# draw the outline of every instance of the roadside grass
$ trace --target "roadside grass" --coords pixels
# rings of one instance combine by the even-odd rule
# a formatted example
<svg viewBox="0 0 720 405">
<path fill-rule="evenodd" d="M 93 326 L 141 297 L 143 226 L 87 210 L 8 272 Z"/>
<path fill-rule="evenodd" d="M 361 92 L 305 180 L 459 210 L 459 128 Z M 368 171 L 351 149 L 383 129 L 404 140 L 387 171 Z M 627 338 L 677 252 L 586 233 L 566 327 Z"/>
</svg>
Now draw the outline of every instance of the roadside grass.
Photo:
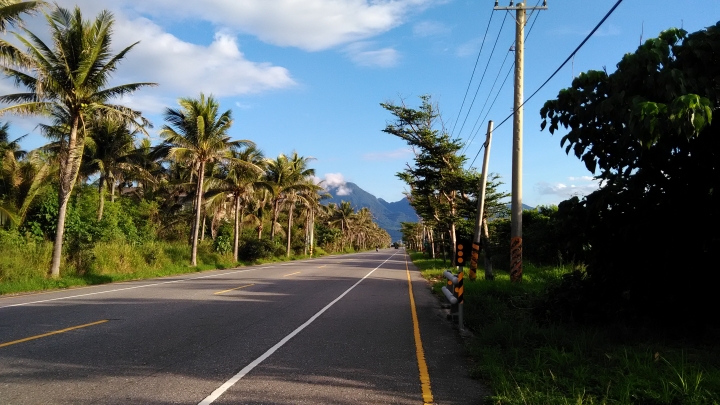
<svg viewBox="0 0 720 405">
<path fill-rule="evenodd" d="M 97 243 L 86 251 L 81 252 L 82 268 L 78 268 L 77 261 L 66 261 L 62 266 L 60 279 L 52 279 L 47 275 L 52 253 L 52 243 L 47 241 L 34 241 L 21 238 L 10 239 L 4 234 L 0 241 L 0 295 L 86 286 L 118 282 L 163 277 L 213 270 L 305 259 L 311 256 L 275 257 L 263 260 L 234 262 L 231 254 L 219 254 L 213 250 L 212 241 L 201 242 L 198 247 L 198 267 L 190 267 L 190 248 L 186 242 L 162 242 L 152 241 L 134 245 L 123 241 Z M 328 254 L 319 248 L 313 257 L 317 257 Z"/>
<path fill-rule="evenodd" d="M 467 351 L 472 361 L 472 375 L 487 382 L 493 393 L 487 400 L 487 404 L 559 404 L 653 404 L 720 405 L 720 353 L 717 343 L 674 339 L 658 335 L 650 331 L 623 325 L 585 325 L 546 322 L 534 309 L 545 294 L 548 286 L 564 274 L 573 270 L 572 266 L 558 267 L 537 267 L 524 262 L 523 283 L 511 283 L 507 271 L 495 271 L 495 281 L 484 280 L 479 268 L 477 281 L 471 282 L 466 275 L 464 311 L 465 326 L 474 333 L 466 341 Z M 441 272 L 449 268 L 449 263 L 443 264 L 441 259 L 432 260 L 423 257 L 422 253 L 411 253 L 411 257 L 425 278 L 433 282 L 435 291 L 446 284 Z"/>
</svg>

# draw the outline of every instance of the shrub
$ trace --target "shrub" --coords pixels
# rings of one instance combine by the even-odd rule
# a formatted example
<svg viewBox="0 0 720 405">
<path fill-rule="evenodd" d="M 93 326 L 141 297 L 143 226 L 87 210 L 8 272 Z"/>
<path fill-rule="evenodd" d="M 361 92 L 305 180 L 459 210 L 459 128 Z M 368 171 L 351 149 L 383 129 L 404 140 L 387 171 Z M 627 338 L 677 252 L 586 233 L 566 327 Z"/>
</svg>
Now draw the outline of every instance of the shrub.
<svg viewBox="0 0 720 405">
<path fill-rule="evenodd" d="M 240 260 L 249 261 L 255 261 L 260 259 L 271 258 L 275 249 L 275 245 L 272 241 L 265 239 L 250 239 L 244 241 L 239 248 L 238 255 Z"/>
</svg>

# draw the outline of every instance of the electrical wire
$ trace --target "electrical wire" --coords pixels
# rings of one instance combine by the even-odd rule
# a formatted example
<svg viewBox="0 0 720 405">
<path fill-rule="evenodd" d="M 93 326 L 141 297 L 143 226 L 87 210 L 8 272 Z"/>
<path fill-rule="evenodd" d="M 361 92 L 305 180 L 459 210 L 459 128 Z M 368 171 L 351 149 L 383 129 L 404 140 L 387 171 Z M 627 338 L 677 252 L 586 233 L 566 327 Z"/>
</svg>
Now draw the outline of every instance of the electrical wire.
<svg viewBox="0 0 720 405">
<path fill-rule="evenodd" d="M 487 36 L 494 13 L 491 13 L 483 39 L 481 46 L 476 59 L 475 63 L 468 85 L 459 111 L 452 129 L 453 134 L 458 121 L 465 103 L 470 87 L 472 83 L 477 66 L 484 46 L 485 40 Z"/>
<path fill-rule="evenodd" d="M 476 137 L 480 130 L 479 123 L 484 122 L 492 109 L 509 76 L 514 66 L 514 60 L 513 62 L 508 70 L 506 75 L 492 102 L 485 115 L 482 115 L 500 76 L 503 68 L 511 51 L 508 51 L 504 60 L 493 83 L 483 106 L 471 131 L 472 136 L 470 138 L 465 144 L 461 154 L 464 154 Z M 529 37 L 540 14 L 536 14 L 525 36 L 526 42 Z M 541 0 L 538 0 L 528 19 L 528 22 L 532 17 L 540 3 Z M 514 40 L 510 47 L 510 49 L 516 45 Z M 480 154 L 478 153 L 475 158 Z M 475 159 L 473 159 L 474 164 Z"/>
<path fill-rule="evenodd" d="M 530 95 L 527 99 L 499 124 L 493 129 L 496 130 L 500 127 L 512 117 L 514 116 L 517 111 L 521 108 L 543 88 L 577 53 L 592 36 L 612 14 L 615 10 L 622 2 L 624 0 L 618 0 L 602 19 L 585 38 L 578 46 L 552 74 L 541 86 Z M 471 167 L 479 154 L 479 150 L 471 164 Z"/>
<path fill-rule="evenodd" d="M 503 28 L 506 20 L 507 20 L 507 15 L 505 15 L 499 31 L 495 41 L 490 55 L 484 71 L 480 81 L 478 85 L 471 103 L 459 132 L 457 133 L 459 138 L 471 111 L 475 101 L 481 85 L 483 81 L 488 68 L 493 56 Z"/>
</svg>

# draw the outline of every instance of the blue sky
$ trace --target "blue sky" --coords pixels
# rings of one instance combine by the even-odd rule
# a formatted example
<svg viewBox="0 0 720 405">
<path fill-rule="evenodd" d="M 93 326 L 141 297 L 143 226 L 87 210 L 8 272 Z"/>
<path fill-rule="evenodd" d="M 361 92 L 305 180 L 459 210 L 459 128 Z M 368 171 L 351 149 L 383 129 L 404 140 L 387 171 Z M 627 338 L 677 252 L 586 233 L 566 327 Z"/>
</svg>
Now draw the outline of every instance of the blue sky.
<svg viewBox="0 0 720 405">
<path fill-rule="evenodd" d="M 507 13 L 495 10 L 474 79 L 458 125 L 454 127 L 495 0 L 205 0 L 192 2 L 184 0 L 96 0 L 58 1 L 64 7 L 80 6 L 88 19 L 104 8 L 114 12 L 116 19 L 114 43 L 120 48 L 141 40 L 113 77 L 116 82 L 158 81 L 159 87 L 139 92 L 121 102 L 143 111 L 154 122 L 153 138 L 163 123 L 162 112 L 165 107 L 176 107 L 178 97 L 196 97 L 201 92 L 219 97 L 223 109 L 232 109 L 235 121 L 230 133 L 236 139 L 252 139 L 269 158 L 296 150 L 300 155 L 313 157 L 317 176 L 335 188 L 351 181 L 376 196 L 392 202 L 401 199 L 407 186 L 394 176 L 414 157 L 404 142 L 381 131 L 392 117 L 378 105 L 382 102 L 402 102 L 417 107 L 420 95 L 429 94 L 438 105 L 447 128 L 467 142 L 479 127 L 478 137 L 469 143 L 466 154 L 472 161 L 483 141 L 487 118 L 498 123 L 510 114 L 512 105 L 512 75 L 501 91 L 492 109 L 479 113 L 489 93 L 491 103 L 514 56 L 510 53 L 493 93 L 489 91 L 514 39 L 514 24 Z M 530 205 L 555 204 L 575 194 L 585 194 L 598 187 L 582 163 L 559 146 L 561 135 L 540 131 L 540 108 L 581 71 L 606 68 L 611 72 L 624 54 L 635 50 L 642 39 L 654 37 L 664 29 L 681 26 L 691 32 L 715 24 L 720 17 L 719 0 L 625 0 L 569 64 L 525 106 L 523 203 Z M 526 98 L 540 86 L 610 9 L 616 0 L 548 0 L 548 11 L 541 11 L 526 42 L 525 81 Z M 512 120 L 494 132 L 489 171 L 499 174 L 508 190 L 511 177 Z M 0 119 L 11 122 L 13 135 L 29 134 L 22 146 L 30 149 L 45 142 L 34 128 L 38 120 L 9 116 Z M 42 17 L 26 18 L 26 26 L 40 35 L 47 31 Z M 470 114 L 466 112 L 487 64 L 487 71 Z M 0 91 L 4 94 L 15 92 L 10 81 L 1 80 Z M 492 58 L 488 57 L 499 32 L 499 41 Z M 482 154 L 474 164 L 481 166 Z M 467 124 L 459 130 L 467 114 Z"/>
</svg>

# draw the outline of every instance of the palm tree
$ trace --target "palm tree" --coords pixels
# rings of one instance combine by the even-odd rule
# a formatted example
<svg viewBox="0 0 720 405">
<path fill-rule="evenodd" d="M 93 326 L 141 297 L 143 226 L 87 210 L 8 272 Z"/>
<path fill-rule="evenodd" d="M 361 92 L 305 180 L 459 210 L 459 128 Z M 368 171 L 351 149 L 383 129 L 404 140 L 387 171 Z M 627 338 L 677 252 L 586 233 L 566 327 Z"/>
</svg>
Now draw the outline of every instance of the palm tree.
<svg viewBox="0 0 720 405">
<path fill-rule="evenodd" d="M 354 215 L 354 210 L 349 202 L 341 201 L 340 205 L 336 206 L 330 218 L 330 223 L 336 225 L 340 224 L 341 230 L 341 251 L 344 251 L 346 235 L 348 233 L 349 223 Z"/>
<path fill-rule="evenodd" d="M 5 32 L 8 25 L 18 25 L 21 21 L 20 14 L 27 13 L 31 14 L 47 4 L 45 1 L 28 1 L 6 0 L 0 0 L 0 32 Z"/>
<path fill-rule="evenodd" d="M 219 167 L 220 173 L 214 174 L 211 180 L 212 184 L 207 194 L 208 198 L 224 200 L 231 199 L 233 206 L 234 217 L 233 254 L 234 261 L 238 261 L 238 253 L 239 241 L 246 203 L 253 195 L 256 190 L 263 189 L 271 190 L 271 186 L 262 180 L 266 160 L 262 152 L 252 145 L 239 152 L 232 152 L 232 158 L 226 164 Z"/>
<path fill-rule="evenodd" d="M 26 53 L 4 40 L 0 40 L 0 64 L 3 72 L 18 84 L 27 88 L 28 92 L 1 96 L 0 102 L 11 106 L 0 109 L 0 114 L 40 115 L 53 117 L 57 125 L 63 124 L 67 129 L 60 158 L 59 204 L 58 223 L 50 274 L 55 278 L 60 276 L 60 265 L 66 216 L 69 199 L 77 178 L 83 154 L 85 132 L 83 128 L 88 119 L 97 114 L 114 117 L 141 127 L 146 122 L 139 112 L 123 106 L 108 104 L 109 100 L 128 94 L 142 87 L 156 85 L 152 83 L 137 83 L 106 87 L 111 76 L 125 56 L 137 43 L 125 48 L 115 55 L 111 54 L 111 43 L 113 16 L 107 11 L 103 11 L 92 21 L 85 21 L 78 6 L 72 12 L 58 6 L 52 13 L 46 16 L 54 48 L 49 47 L 37 36 L 26 29 L 22 29 L 29 39 L 15 33 L 16 38 L 28 49 Z"/>
<path fill-rule="evenodd" d="M 292 237 L 293 214 L 295 206 L 306 207 L 311 207 L 316 200 L 314 197 L 323 188 L 314 183 L 313 178 L 307 177 L 297 185 L 304 188 L 297 187 L 290 189 L 286 192 L 286 202 L 289 208 L 288 213 L 287 238 L 287 243 L 286 256 L 290 257 Z"/>
<path fill-rule="evenodd" d="M 311 188 L 305 180 L 309 177 L 314 175 L 314 169 L 308 168 L 308 162 L 314 159 L 299 156 L 296 151 L 289 157 L 281 153 L 275 160 L 268 160 L 267 167 L 266 180 L 272 185 L 273 191 L 272 207 L 273 213 L 271 228 L 271 240 L 275 241 L 275 236 L 278 218 L 280 210 L 280 205 L 291 191 L 307 191 Z"/>
<path fill-rule="evenodd" d="M 201 92 L 198 99 L 188 98 L 179 98 L 180 109 L 166 109 L 164 116 L 168 124 L 164 125 L 160 133 L 165 139 L 163 146 L 167 151 L 169 157 L 188 163 L 197 177 L 195 200 L 195 218 L 191 242 L 192 243 L 191 266 L 197 266 L 197 250 L 198 238 L 203 202 L 203 191 L 206 167 L 209 162 L 215 162 L 229 159 L 231 150 L 246 146 L 254 146 L 253 142 L 246 140 L 240 140 L 232 141 L 227 134 L 232 122 L 231 109 L 219 114 L 219 103 L 211 96 L 206 97 Z"/>
<path fill-rule="evenodd" d="M 132 154 L 135 150 L 135 137 L 138 131 L 130 129 L 124 122 L 107 117 L 95 117 L 89 126 L 89 134 L 83 160 L 84 169 L 89 173 L 99 172 L 98 186 L 99 202 L 97 220 L 102 220 L 107 186 L 111 189 L 111 201 L 114 202 L 117 181 L 123 179 L 123 173 L 130 171 L 133 165 Z"/>
</svg>

